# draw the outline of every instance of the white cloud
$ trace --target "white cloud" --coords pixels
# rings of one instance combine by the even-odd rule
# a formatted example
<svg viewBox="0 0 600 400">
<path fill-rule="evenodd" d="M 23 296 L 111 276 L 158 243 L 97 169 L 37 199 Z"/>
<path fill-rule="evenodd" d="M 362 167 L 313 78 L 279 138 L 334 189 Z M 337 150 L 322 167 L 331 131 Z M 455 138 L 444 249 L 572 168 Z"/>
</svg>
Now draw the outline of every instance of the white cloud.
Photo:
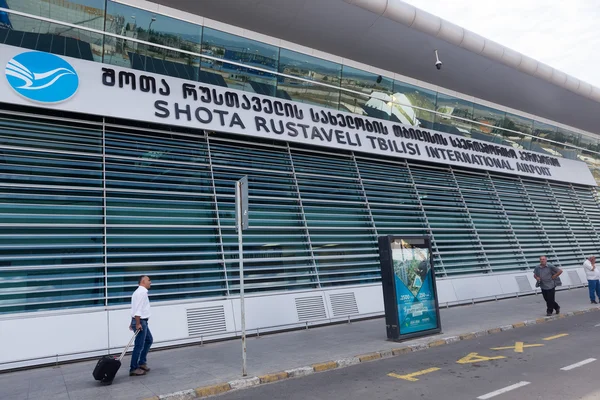
<svg viewBox="0 0 600 400">
<path fill-rule="evenodd" d="M 597 24 L 600 19 L 600 4 L 598 0 L 506 0 L 502 1 L 482 0 L 403 0 L 406 2 L 531 57 L 600 88 L 600 75 L 598 71 L 600 63 L 600 29 Z"/>
</svg>

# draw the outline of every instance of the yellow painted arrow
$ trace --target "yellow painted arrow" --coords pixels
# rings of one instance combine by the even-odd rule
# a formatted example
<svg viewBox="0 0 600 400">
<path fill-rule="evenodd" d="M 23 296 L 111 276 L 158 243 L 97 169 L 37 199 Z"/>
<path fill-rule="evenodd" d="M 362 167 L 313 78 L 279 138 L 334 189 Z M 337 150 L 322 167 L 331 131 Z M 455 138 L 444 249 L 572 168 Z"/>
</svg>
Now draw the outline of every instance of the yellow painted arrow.
<svg viewBox="0 0 600 400">
<path fill-rule="evenodd" d="M 470 353 L 466 356 L 457 361 L 457 363 L 462 364 L 474 363 L 486 361 L 502 359 L 507 358 L 503 356 L 498 356 L 490 357 L 482 356 L 475 352 L 474 353 Z"/>
<path fill-rule="evenodd" d="M 389 373 L 388 376 L 413 382 L 417 381 L 419 380 L 414 377 L 419 376 L 433 372 L 437 371 L 441 368 L 437 368 L 435 367 L 404 375 L 400 375 L 393 373 Z"/>
</svg>

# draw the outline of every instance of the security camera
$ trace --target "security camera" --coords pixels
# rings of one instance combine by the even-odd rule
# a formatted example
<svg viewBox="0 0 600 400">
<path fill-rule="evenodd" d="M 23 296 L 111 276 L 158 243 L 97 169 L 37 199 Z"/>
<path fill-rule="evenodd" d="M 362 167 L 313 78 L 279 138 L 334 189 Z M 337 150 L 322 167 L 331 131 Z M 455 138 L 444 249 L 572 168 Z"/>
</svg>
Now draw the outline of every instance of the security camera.
<svg viewBox="0 0 600 400">
<path fill-rule="evenodd" d="M 441 70 L 442 66 L 442 63 L 439 58 L 438 54 L 438 50 L 435 50 L 436 60 L 436 61 L 435 65 L 438 70 Z"/>
</svg>

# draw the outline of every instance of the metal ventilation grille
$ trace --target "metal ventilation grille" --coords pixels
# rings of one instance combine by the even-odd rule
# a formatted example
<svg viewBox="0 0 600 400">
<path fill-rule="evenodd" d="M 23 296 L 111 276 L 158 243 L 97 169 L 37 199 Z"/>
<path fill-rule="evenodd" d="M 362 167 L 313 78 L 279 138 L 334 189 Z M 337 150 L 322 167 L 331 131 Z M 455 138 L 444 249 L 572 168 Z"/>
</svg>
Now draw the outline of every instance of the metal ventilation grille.
<svg viewBox="0 0 600 400">
<path fill-rule="evenodd" d="M 327 317 L 324 302 L 322 296 L 315 296 L 311 297 L 296 298 L 295 303 L 299 321 L 304 321 L 318 319 L 326 319 Z"/>
<path fill-rule="evenodd" d="M 187 312 L 188 336 L 195 336 L 213 334 L 222 333 L 226 332 L 226 320 L 223 306 L 212 307 L 188 309 Z"/>
<path fill-rule="evenodd" d="M 568 271 L 568 275 L 571 281 L 571 285 L 581 285 L 582 283 L 578 273 L 576 272 L 578 271 Z"/>
<path fill-rule="evenodd" d="M 359 314 L 359 312 L 354 292 L 344 293 L 330 295 L 330 300 L 332 308 L 333 314 L 335 317 L 352 315 Z"/>
<path fill-rule="evenodd" d="M 526 292 L 531 291 L 533 290 L 529 281 L 527 277 L 522 275 L 523 276 L 516 276 L 515 279 L 517 283 L 519 290 L 519 292 Z"/>
</svg>

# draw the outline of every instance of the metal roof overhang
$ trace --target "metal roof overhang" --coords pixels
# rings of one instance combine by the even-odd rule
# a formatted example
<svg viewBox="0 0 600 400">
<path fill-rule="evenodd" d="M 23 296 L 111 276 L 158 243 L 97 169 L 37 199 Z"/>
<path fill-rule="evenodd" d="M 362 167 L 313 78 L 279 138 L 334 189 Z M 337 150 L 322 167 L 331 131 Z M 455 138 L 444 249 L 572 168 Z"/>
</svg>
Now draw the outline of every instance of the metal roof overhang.
<svg viewBox="0 0 600 400">
<path fill-rule="evenodd" d="M 152 0 L 156 3 L 298 44 L 400 74 L 432 84 L 542 117 L 594 133 L 600 133 L 600 90 L 541 63 L 398 0 L 204 0 L 200 1 L 178 0 Z M 438 71 L 435 67 L 434 49 L 438 49 L 444 67 Z"/>
</svg>

